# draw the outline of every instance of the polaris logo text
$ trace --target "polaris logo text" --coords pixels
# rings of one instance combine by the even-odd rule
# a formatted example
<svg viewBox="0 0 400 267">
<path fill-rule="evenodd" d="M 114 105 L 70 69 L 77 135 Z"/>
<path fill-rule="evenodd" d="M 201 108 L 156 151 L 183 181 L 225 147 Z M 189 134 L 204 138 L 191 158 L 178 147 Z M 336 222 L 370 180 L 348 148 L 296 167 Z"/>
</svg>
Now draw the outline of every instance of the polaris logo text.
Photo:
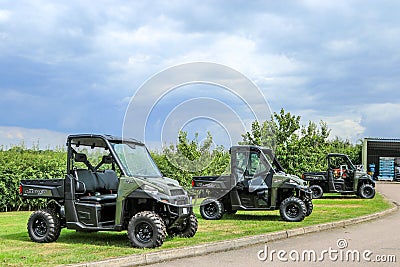
<svg viewBox="0 0 400 267">
<path fill-rule="evenodd" d="M 26 189 L 24 193 L 28 195 L 33 195 L 31 194 L 38 195 L 42 195 L 46 193 L 47 193 L 48 190 L 44 189 Z"/>
</svg>

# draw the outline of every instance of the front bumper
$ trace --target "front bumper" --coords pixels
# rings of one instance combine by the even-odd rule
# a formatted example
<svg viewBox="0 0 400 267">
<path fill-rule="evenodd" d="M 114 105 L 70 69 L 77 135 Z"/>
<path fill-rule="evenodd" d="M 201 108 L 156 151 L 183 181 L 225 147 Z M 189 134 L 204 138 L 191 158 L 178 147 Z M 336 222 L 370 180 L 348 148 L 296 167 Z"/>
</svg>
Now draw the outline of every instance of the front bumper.
<svg viewBox="0 0 400 267">
<path fill-rule="evenodd" d="M 167 228 L 171 228 L 179 226 L 181 226 L 185 219 L 186 219 L 193 213 L 193 209 L 192 205 L 177 205 L 166 204 L 164 207 L 165 220 Z"/>
<path fill-rule="evenodd" d="M 312 190 L 308 187 L 300 187 L 299 189 L 299 193 L 301 197 L 302 195 L 306 198 L 312 199 Z"/>
<path fill-rule="evenodd" d="M 168 213 L 175 216 L 182 217 L 187 217 L 192 213 L 193 209 L 194 208 L 190 205 L 178 205 L 180 206 L 172 205 L 166 205 Z"/>
</svg>

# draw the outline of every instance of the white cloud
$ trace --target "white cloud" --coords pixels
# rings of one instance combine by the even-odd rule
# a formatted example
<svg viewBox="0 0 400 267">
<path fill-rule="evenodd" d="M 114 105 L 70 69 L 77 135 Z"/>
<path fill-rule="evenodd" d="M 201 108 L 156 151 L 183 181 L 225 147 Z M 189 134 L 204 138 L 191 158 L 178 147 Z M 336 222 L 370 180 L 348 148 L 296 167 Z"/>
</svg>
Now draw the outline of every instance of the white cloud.
<svg viewBox="0 0 400 267">
<path fill-rule="evenodd" d="M 349 11 L 351 8 L 348 2 L 350 1 L 341 0 L 331 1 L 310 0 L 302 0 L 301 2 L 308 8 L 317 12 L 330 11 L 330 12 L 335 11 L 340 11 L 342 12 Z"/>
<path fill-rule="evenodd" d="M 8 10 L 4 10 L 0 9 L 0 23 L 4 23 L 8 21 L 11 15 L 11 12 Z"/>
<path fill-rule="evenodd" d="M 340 113 L 332 115 L 328 112 L 321 112 L 311 108 L 304 110 L 298 110 L 293 113 L 296 115 L 301 115 L 302 122 L 301 123 L 305 125 L 310 121 L 317 123 L 323 121 L 327 123 L 329 129 L 331 129 L 329 139 L 333 139 L 337 137 L 344 139 L 347 139 L 353 142 L 357 142 L 361 138 L 365 132 L 366 128 L 362 120 L 362 114 L 358 110 L 347 108 L 345 113 Z"/>
<path fill-rule="evenodd" d="M 293 2 L 289 5 L 279 1 L 223 2 L 203 1 L 195 4 L 182 1 L 129 2 L 119 1 L 101 1 L 93 2 L 71 1 L 67 4 L 44 1 L 27 1 L 22 6 L 6 0 L 0 11 L 0 88 L 3 98 L 0 102 L 0 112 L 12 115 L 0 118 L 0 125 L 13 125 L 13 120 L 26 127 L 44 128 L 63 132 L 97 130 L 114 133 L 120 125 L 110 123 L 123 116 L 123 109 L 137 88 L 158 71 L 184 62 L 209 61 L 227 65 L 243 73 L 258 84 L 274 109 L 294 110 L 296 115 L 308 116 L 307 110 L 313 113 L 312 121 L 326 120 L 332 124 L 333 132 L 346 138 L 364 134 L 385 134 L 389 132 L 400 135 L 396 122 L 396 104 L 378 104 L 399 101 L 399 29 L 398 2 L 332 1 L 306 0 Z M 149 90 L 149 96 L 155 93 Z"/>
<path fill-rule="evenodd" d="M 368 105 L 362 105 L 361 109 L 362 115 L 362 122 L 367 128 L 365 135 L 368 137 L 375 137 L 396 138 L 400 138 L 400 119 L 399 117 L 400 103 L 372 103 Z"/>
<path fill-rule="evenodd" d="M 332 129 L 330 137 L 332 138 L 337 136 L 341 138 L 350 140 L 354 142 L 361 138 L 366 128 L 365 127 L 361 125 L 361 118 L 340 118 L 334 117 L 332 118 L 326 118 L 326 121 L 329 127 Z"/>
<path fill-rule="evenodd" d="M 361 53 L 363 52 L 361 47 L 357 40 L 353 39 L 343 39 L 341 40 L 330 40 L 326 45 L 326 46 L 330 51 L 336 55 L 340 54 L 341 55 L 347 55 L 355 53 Z"/>
<path fill-rule="evenodd" d="M 367 120 L 373 122 L 384 122 L 388 123 L 396 121 L 400 121 L 399 118 L 400 103 L 370 103 L 372 104 L 364 105 L 362 107 L 362 111 L 365 115 L 365 120 Z"/>
<path fill-rule="evenodd" d="M 10 148 L 11 146 L 24 144 L 25 146 L 29 148 L 33 146 L 38 146 L 42 149 L 51 148 L 49 149 L 60 148 L 64 148 L 66 141 L 67 134 L 49 130 L 47 129 L 31 129 L 19 127 L 14 127 L 0 126 L 0 144 L 5 147 Z"/>
</svg>

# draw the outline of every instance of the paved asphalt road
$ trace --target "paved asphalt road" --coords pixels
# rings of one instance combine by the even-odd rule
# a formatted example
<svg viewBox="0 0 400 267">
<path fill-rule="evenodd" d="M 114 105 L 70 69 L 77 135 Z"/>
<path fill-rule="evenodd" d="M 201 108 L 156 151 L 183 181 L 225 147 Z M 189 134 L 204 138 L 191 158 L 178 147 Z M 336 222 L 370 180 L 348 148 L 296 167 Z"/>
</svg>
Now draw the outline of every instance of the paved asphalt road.
<svg viewBox="0 0 400 267">
<path fill-rule="evenodd" d="M 177 267 L 200 266 L 205 266 L 209 267 L 216 266 L 220 267 L 227 266 L 231 267 L 240 266 L 340 266 L 400 266 L 400 210 L 397 211 L 385 217 L 361 224 L 357 224 L 347 227 L 321 232 L 313 233 L 267 243 L 263 245 L 250 246 L 242 249 L 171 261 L 147 266 L 172 266 Z M 378 191 L 382 193 L 390 199 L 400 203 L 400 184 L 377 184 Z M 281 262 L 277 253 L 282 249 Z M 315 252 L 316 261 L 313 261 L 314 256 L 313 252 Z M 377 262 L 382 260 L 390 261 L 392 262 Z M 360 261 L 356 260 L 358 255 L 360 255 Z M 293 261 L 298 257 L 301 261 Z M 303 253 L 306 259 L 302 261 Z M 273 249 L 276 252 L 272 254 Z"/>
</svg>

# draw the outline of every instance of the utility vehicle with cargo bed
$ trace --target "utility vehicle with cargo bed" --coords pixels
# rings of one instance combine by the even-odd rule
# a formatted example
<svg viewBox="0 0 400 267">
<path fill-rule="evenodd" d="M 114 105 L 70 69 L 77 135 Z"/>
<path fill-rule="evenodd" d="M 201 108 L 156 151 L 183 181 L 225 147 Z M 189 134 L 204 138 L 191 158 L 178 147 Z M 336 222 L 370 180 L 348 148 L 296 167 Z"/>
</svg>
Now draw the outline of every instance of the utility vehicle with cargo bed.
<svg viewBox="0 0 400 267">
<path fill-rule="evenodd" d="M 162 246 L 167 234 L 185 237 L 193 237 L 197 230 L 197 220 L 192 210 L 191 200 L 185 190 L 174 180 L 163 177 L 150 155 L 144 144 L 133 139 L 124 139 L 107 135 L 82 134 L 80 135 L 70 135 L 67 139 L 67 170 L 65 178 L 57 179 L 50 179 L 22 180 L 20 184 L 20 195 L 24 198 L 48 198 L 47 207 L 34 212 L 29 218 L 27 228 L 31 240 L 37 242 L 51 242 L 57 240 L 60 234 L 61 228 L 65 228 L 88 232 L 107 231 L 120 231 L 127 230 L 132 247 L 147 248 Z"/>
<path fill-rule="evenodd" d="M 328 166 L 327 171 L 321 172 L 307 172 L 303 173 L 302 178 L 307 181 L 313 193 L 313 198 L 317 199 L 322 197 L 324 193 L 355 194 L 361 198 L 370 199 L 375 196 L 375 181 L 366 172 L 356 168 L 347 155 L 343 154 L 332 153 L 327 155 L 327 164 Z"/>
<path fill-rule="evenodd" d="M 252 211 L 271 210 L 280 210 L 281 219 L 288 221 L 301 221 L 307 216 L 311 214 L 313 207 L 311 190 L 307 187 L 306 182 L 295 176 L 286 174 L 281 165 L 270 149 L 257 146 L 234 146 L 230 148 L 231 162 L 231 174 L 219 176 L 203 176 L 193 177 L 192 186 L 198 197 L 205 197 L 200 206 L 200 211 L 201 215 L 204 219 L 215 220 L 221 219 L 224 213 L 233 214 L 240 210 Z"/>
</svg>

